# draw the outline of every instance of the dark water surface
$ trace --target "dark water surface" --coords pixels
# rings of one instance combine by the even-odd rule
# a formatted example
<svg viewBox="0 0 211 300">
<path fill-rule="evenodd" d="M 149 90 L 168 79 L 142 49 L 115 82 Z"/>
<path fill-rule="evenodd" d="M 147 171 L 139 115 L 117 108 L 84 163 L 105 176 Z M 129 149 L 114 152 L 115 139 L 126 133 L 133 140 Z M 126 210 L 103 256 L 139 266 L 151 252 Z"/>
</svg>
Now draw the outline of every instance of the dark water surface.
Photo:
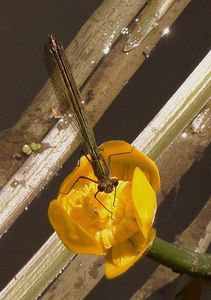
<svg viewBox="0 0 211 300">
<path fill-rule="evenodd" d="M 210 31 L 211 25 L 210 14 L 211 4 L 210 0 L 193 0 L 180 17 L 171 28 L 171 33 L 162 39 L 149 58 L 124 89 L 96 127 L 95 131 L 98 143 L 113 139 L 122 139 L 132 142 L 135 138 L 161 108 L 199 63 L 209 50 L 211 37 Z M 47 74 L 41 58 L 41 53 L 43 46 L 46 42 L 48 33 L 54 32 L 66 46 L 86 20 L 102 1 L 74 1 L 29 1 L 25 0 L 13 1 L 0 2 L 1 17 L 0 22 L 0 84 L 1 96 L 0 129 L 11 127 L 18 119 L 23 111 L 30 103 L 41 88 L 47 79 Z M 80 154 L 79 150 L 65 164 L 60 172 L 40 194 L 23 214 L 0 240 L 0 287 L 3 288 L 40 247 L 53 232 L 47 218 L 47 210 L 50 200 L 56 197 L 57 192 L 62 181 L 72 169 Z M 157 214 L 163 216 L 156 220 L 159 234 L 169 240 L 173 240 L 174 236 L 182 231 L 196 214 L 196 210 L 203 206 L 207 196 L 209 185 L 206 180 L 201 180 L 197 185 L 197 178 L 207 178 L 209 156 L 211 151 L 207 151 L 201 162 L 195 164 L 185 177 L 183 188 L 178 196 L 177 203 L 183 203 L 181 210 L 185 209 L 189 212 L 188 216 L 177 215 L 180 208 L 174 211 L 171 220 L 165 218 L 171 206 L 171 194 Z M 89 294 L 87 299 L 120 299 L 118 294 L 121 288 L 121 299 L 127 299 L 143 284 L 147 277 L 153 271 L 157 264 L 146 258 L 136 265 L 124 276 L 113 281 L 101 280 L 94 291 Z M 190 204 L 197 201 L 192 195 L 204 195 L 200 197 L 201 203 L 195 206 Z M 194 191 L 190 187 L 190 183 L 194 181 Z M 179 217 L 180 225 L 176 222 Z M 187 203 L 182 200 L 186 199 Z M 138 282 L 135 278 L 139 278 Z"/>
</svg>

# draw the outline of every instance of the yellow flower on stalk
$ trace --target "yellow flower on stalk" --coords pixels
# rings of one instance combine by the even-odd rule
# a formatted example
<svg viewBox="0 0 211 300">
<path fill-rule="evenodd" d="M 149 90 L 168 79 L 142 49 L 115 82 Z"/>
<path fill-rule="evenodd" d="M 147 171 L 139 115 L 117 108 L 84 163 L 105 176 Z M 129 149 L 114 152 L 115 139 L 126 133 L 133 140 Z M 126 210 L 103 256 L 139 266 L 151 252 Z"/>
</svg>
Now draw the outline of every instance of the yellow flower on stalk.
<svg viewBox="0 0 211 300">
<path fill-rule="evenodd" d="M 101 153 L 106 162 L 110 160 L 109 166 L 112 177 L 116 177 L 119 182 L 116 191 L 110 193 L 100 192 L 97 196 L 98 202 L 94 196 L 97 190 L 97 184 L 87 179 L 82 178 L 77 181 L 80 176 L 84 176 L 96 181 L 97 179 L 94 174 L 91 164 L 85 156 L 80 159 L 80 163 L 64 181 L 60 189 L 57 199 L 51 202 L 48 211 L 50 222 L 66 247 L 70 250 L 78 253 L 102 255 L 106 256 L 105 271 L 106 278 L 113 278 L 123 273 L 129 268 L 145 253 L 152 243 L 156 234 L 155 230 L 152 226 L 156 210 L 156 194 L 160 185 L 159 172 L 154 162 L 129 144 L 123 141 L 109 141 L 100 146 Z"/>
</svg>

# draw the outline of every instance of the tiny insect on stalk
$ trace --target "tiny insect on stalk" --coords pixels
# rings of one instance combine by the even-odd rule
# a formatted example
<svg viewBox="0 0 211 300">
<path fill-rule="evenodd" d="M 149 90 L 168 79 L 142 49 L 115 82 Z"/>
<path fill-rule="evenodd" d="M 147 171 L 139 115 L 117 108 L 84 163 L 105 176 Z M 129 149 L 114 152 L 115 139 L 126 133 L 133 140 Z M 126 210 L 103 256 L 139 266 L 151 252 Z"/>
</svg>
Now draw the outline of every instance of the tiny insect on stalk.
<svg viewBox="0 0 211 300">
<path fill-rule="evenodd" d="M 97 198 L 97 194 L 100 192 L 111 193 L 114 189 L 114 203 L 115 201 L 116 189 L 118 185 L 118 179 L 111 176 L 108 165 L 105 161 L 98 148 L 93 131 L 90 125 L 82 104 L 80 93 L 72 74 L 70 65 L 67 58 L 64 50 L 60 42 L 52 35 L 50 35 L 48 44 L 45 46 L 44 53 L 44 60 L 48 70 L 54 89 L 56 95 L 59 101 L 60 107 L 65 114 L 71 113 L 74 118 L 75 124 L 79 129 L 84 139 L 86 147 L 90 157 L 86 156 L 92 166 L 95 175 L 97 180 L 90 179 L 84 176 L 80 176 L 73 185 L 72 189 L 78 180 L 82 179 L 86 179 L 96 183 L 98 185 L 95 195 L 96 200 L 107 210 L 108 210 Z"/>
</svg>

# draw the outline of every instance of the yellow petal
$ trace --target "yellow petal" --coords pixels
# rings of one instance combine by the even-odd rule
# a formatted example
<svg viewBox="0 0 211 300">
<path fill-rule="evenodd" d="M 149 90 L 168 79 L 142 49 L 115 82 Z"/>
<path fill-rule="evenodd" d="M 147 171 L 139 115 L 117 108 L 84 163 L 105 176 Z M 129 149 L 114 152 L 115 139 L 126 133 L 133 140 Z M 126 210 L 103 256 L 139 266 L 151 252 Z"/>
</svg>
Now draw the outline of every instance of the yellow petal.
<svg viewBox="0 0 211 300">
<path fill-rule="evenodd" d="M 115 240 L 113 241 L 113 245 L 117 244 L 118 243 L 122 242 L 126 240 L 131 236 L 138 231 L 139 231 L 139 228 L 135 219 L 131 219 L 131 218 L 124 217 L 119 223 L 116 227 L 114 233 L 113 233 Z"/>
<path fill-rule="evenodd" d="M 91 164 L 85 156 L 82 156 L 80 159 L 79 163 L 70 174 L 70 175 L 66 177 L 61 186 L 59 192 L 58 198 L 64 194 L 66 194 L 70 192 L 70 191 L 73 186 L 76 188 L 77 185 L 73 185 L 75 184 L 77 180 L 80 176 L 88 177 L 88 178 L 96 180 Z M 81 179 L 76 183 L 78 184 L 83 185 L 88 183 L 91 182 L 85 179 Z"/>
<path fill-rule="evenodd" d="M 105 272 L 105 276 L 109 279 L 115 278 L 116 277 L 120 275 L 126 271 L 140 258 L 141 254 L 136 251 L 136 250 L 129 240 L 127 240 L 115 246 L 109 250 L 106 257 Z"/>
<path fill-rule="evenodd" d="M 95 240 L 95 239 L 70 217 L 57 200 L 53 200 L 50 204 L 48 211 L 48 215 L 51 223 L 57 233 L 62 241 L 68 249 L 74 252 L 79 253 L 90 254 L 101 255 L 105 255 L 105 250 L 101 247 L 100 243 Z"/>
<path fill-rule="evenodd" d="M 118 244 L 126 240 L 135 233 L 139 231 L 139 228 L 136 221 L 130 218 L 124 217 L 118 225 L 113 225 L 112 227 L 106 228 L 105 229 L 101 231 L 100 235 L 102 242 L 102 243 L 106 249 L 110 249 L 109 248 Z"/>
<path fill-rule="evenodd" d="M 132 243 L 137 250 L 137 251 L 142 253 L 142 256 L 149 247 L 152 243 L 156 236 L 156 230 L 153 228 L 152 227 L 149 231 L 148 236 L 145 238 L 140 231 L 133 235 L 130 239 Z"/>
<path fill-rule="evenodd" d="M 137 233 L 128 240 L 123 242 L 112 248 L 108 252 L 106 257 L 105 272 L 105 276 L 110 279 L 117 277 L 125 272 L 145 254 L 151 245 L 156 235 L 156 232 L 154 228 L 151 228 L 147 237 L 147 239 L 143 239 L 141 232 Z"/>
<path fill-rule="evenodd" d="M 116 177 L 120 180 L 127 181 L 131 181 L 135 167 L 139 167 L 145 174 L 156 193 L 160 186 L 160 179 L 158 169 L 156 165 L 150 158 L 146 156 L 131 145 L 124 141 L 119 140 L 110 141 L 106 142 L 99 147 L 102 151 L 101 152 L 106 162 L 110 159 L 110 167 L 111 175 Z"/>
<path fill-rule="evenodd" d="M 157 205 L 156 202 L 156 195 L 153 189 L 145 176 L 145 175 L 141 169 L 137 167 L 134 171 L 132 182 L 132 195 L 137 221 L 141 231 L 145 238 L 146 238 L 154 220 Z"/>
</svg>

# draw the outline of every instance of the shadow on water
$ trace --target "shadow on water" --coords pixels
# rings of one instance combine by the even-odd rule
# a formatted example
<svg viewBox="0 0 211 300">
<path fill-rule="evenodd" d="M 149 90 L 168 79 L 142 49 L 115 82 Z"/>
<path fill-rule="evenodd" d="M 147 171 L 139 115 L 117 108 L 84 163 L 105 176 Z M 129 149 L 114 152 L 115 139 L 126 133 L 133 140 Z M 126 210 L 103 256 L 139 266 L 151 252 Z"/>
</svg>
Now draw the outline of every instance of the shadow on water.
<svg viewBox="0 0 211 300">
<path fill-rule="evenodd" d="M 211 185 L 210 187 L 211 177 L 210 167 L 211 159 L 211 145 L 205 151 L 203 156 L 201 160 L 194 163 L 187 173 L 183 176 L 180 182 L 179 190 L 173 189 L 166 198 L 164 202 L 159 207 L 156 218 L 157 222 L 156 226 L 158 235 L 162 238 L 171 241 L 173 240 L 175 235 L 180 234 L 192 221 L 195 218 L 206 203 L 210 195 L 211 191 Z"/>
<path fill-rule="evenodd" d="M 179 281 L 179 277 L 171 282 L 165 285 L 161 288 L 155 292 L 150 296 L 144 299 L 147 300 L 168 300 L 171 298 L 169 297 L 174 290 L 177 285 Z"/>
<path fill-rule="evenodd" d="M 95 287 L 85 298 L 87 300 L 96 299 L 100 299 L 104 300 L 109 299 L 129 299 L 131 295 L 135 293 L 137 289 L 139 289 L 151 275 L 158 265 L 157 263 L 145 257 L 137 263 L 123 275 L 112 280 L 108 280 L 104 277 Z"/>
</svg>

